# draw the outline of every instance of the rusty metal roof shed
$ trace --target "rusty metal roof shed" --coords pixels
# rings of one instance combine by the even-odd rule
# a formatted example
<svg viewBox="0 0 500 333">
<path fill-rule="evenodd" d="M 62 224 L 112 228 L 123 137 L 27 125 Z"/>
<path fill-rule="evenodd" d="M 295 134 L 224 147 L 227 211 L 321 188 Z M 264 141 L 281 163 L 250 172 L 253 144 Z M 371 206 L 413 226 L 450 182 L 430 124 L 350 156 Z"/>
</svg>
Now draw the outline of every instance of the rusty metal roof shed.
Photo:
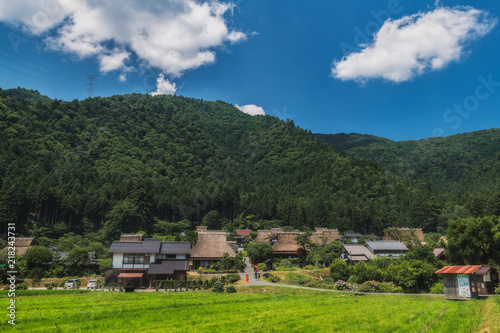
<svg viewBox="0 0 500 333">
<path fill-rule="evenodd" d="M 446 266 L 435 272 L 437 274 L 472 274 L 482 267 L 482 265 L 469 265 L 467 266 Z"/>
</svg>

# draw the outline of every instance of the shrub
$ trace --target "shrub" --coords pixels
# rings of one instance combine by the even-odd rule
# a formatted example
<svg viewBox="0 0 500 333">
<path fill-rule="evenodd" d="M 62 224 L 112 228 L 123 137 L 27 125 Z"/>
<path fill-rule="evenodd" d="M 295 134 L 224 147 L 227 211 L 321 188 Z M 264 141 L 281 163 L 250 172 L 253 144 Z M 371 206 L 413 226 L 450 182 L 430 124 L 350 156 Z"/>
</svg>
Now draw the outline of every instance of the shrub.
<svg viewBox="0 0 500 333">
<path fill-rule="evenodd" d="M 291 261 L 287 259 L 283 259 L 282 261 L 281 259 L 280 265 L 286 267 L 291 267 L 292 265 Z"/>
<path fill-rule="evenodd" d="M 494 291 L 495 294 L 500 295 L 500 286 L 498 286 Z"/>
<path fill-rule="evenodd" d="M 380 287 L 381 293 L 402 293 L 402 288 L 396 285 L 392 282 L 381 282 L 383 283 L 379 283 Z"/>
<path fill-rule="evenodd" d="M 47 290 L 57 289 L 57 284 L 54 282 L 45 282 L 44 285 L 45 286 Z"/>
<path fill-rule="evenodd" d="M 375 281 L 366 281 L 359 287 L 358 291 L 363 292 L 367 292 L 376 293 L 381 292 L 381 289 L 379 284 Z"/>
<path fill-rule="evenodd" d="M 280 281 L 280 278 L 277 276 L 273 274 L 270 274 L 268 280 L 271 282 L 275 283 Z"/>
<path fill-rule="evenodd" d="M 228 285 L 226 289 L 226 292 L 229 293 L 236 293 L 236 288 L 232 285 Z"/>
<path fill-rule="evenodd" d="M 357 291 L 358 287 L 350 283 L 346 282 L 342 280 L 339 280 L 335 282 L 334 287 L 336 290 L 349 291 Z"/>
<path fill-rule="evenodd" d="M 306 270 L 312 270 L 317 269 L 312 265 L 308 265 L 303 268 Z"/>
<path fill-rule="evenodd" d="M 240 280 L 240 275 L 237 273 L 231 273 L 226 276 L 226 281 L 230 283 L 234 283 Z"/>
<path fill-rule="evenodd" d="M 433 294 L 444 294 L 444 285 L 443 281 L 442 281 L 435 283 L 430 289 L 430 293 Z"/>
<path fill-rule="evenodd" d="M 258 266 L 258 270 L 263 271 L 267 271 L 267 267 L 265 263 L 259 263 Z"/>
<path fill-rule="evenodd" d="M 16 285 L 16 290 L 26 290 L 28 289 L 28 285 L 24 283 L 21 283 Z"/>
<path fill-rule="evenodd" d="M 212 291 L 214 292 L 218 292 L 220 293 L 224 292 L 224 286 L 222 282 L 216 282 L 213 284 Z"/>
<path fill-rule="evenodd" d="M 350 274 L 350 269 L 346 262 L 339 259 L 333 261 L 329 268 L 331 277 L 334 281 L 341 280 L 346 280 L 349 278 Z"/>
</svg>

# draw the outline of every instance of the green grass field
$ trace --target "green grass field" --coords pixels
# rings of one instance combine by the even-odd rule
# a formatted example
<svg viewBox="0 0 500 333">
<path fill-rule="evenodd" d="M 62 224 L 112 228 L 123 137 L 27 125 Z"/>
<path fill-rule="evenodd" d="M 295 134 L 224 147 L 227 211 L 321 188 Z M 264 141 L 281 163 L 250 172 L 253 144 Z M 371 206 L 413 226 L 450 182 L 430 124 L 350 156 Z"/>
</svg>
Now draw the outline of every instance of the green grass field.
<svg viewBox="0 0 500 333">
<path fill-rule="evenodd" d="M 380 332 L 470 332 L 480 331 L 480 326 L 484 325 L 483 308 L 488 306 L 493 317 L 499 312 L 500 304 L 491 299 L 465 302 L 455 302 L 437 298 L 409 296 L 391 296 L 373 295 L 363 296 L 317 291 L 273 287 L 241 287 L 236 294 L 219 294 L 200 291 L 176 293 L 128 293 L 96 292 L 84 294 L 60 295 L 57 290 L 45 295 L 17 297 L 16 302 L 16 331 L 23 332 L 231 332 Z M 0 324 L 0 331 L 11 331 L 12 327 L 4 317 Z M 491 331 L 498 327 L 485 324 Z M 9 300 L 5 298 L 1 300 L 6 306 Z"/>
</svg>

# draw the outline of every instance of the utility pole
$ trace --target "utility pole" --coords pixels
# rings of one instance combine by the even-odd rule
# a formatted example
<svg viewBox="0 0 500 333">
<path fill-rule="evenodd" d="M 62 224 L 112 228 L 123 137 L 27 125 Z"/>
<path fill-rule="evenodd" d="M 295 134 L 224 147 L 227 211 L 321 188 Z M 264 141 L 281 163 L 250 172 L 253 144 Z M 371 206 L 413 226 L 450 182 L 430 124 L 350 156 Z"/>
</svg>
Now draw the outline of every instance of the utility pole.
<svg viewBox="0 0 500 333">
<path fill-rule="evenodd" d="M 94 87 L 96 84 L 96 79 L 98 75 L 94 75 L 96 74 L 92 75 L 86 75 L 87 79 L 87 83 L 86 83 L 88 95 L 90 97 L 92 97 L 92 93 L 94 92 Z"/>
</svg>

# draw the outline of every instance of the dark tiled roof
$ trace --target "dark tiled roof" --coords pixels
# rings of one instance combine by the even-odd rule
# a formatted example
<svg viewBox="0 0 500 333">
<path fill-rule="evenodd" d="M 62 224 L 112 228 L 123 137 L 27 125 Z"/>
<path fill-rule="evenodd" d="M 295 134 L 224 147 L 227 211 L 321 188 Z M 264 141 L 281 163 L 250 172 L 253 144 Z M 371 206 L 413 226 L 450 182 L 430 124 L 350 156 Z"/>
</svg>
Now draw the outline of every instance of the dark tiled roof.
<svg viewBox="0 0 500 333">
<path fill-rule="evenodd" d="M 399 241 L 367 241 L 366 244 L 371 250 L 376 251 L 408 251 L 408 248 L 403 244 Z"/>
<path fill-rule="evenodd" d="M 482 267 L 477 270 L 476 273 L 477 274 L 485 274 L 489 272 L 491 269 L 492 271 L 492 267 L 488 265 L 482 265 Z"/>
<path fill-rule="evenodd" d="M 146 239 L 141 242 L 129 242 L 117 241 L 113 242 L 108 251 L 110 253 L 159 253 L 161 245 L 161 239 Z"/>
<path fill-rule="evenodd" d="M 150 264 L 149 269 L 149 274 L 173 274 L 175 270 L 176 271 L 185 271 L 189 270 L 189 266 L 188 261 L 184 260 L 173 260 L 171 261 L 167 260 L 163 260 L 161 264 Z"/>
<path fill-rule="evenodd" d="M 161 254 L 189 254 L 191 249 L 191 246 L 189 242 L 162 242 L 161 245 Z"/>
<path fill-rule="evenodd" d="M 359 233 L 346 233 L 341 237 L 350 238 L 359 238 L 363 237 L 363 235 Z"/>
</svg>

